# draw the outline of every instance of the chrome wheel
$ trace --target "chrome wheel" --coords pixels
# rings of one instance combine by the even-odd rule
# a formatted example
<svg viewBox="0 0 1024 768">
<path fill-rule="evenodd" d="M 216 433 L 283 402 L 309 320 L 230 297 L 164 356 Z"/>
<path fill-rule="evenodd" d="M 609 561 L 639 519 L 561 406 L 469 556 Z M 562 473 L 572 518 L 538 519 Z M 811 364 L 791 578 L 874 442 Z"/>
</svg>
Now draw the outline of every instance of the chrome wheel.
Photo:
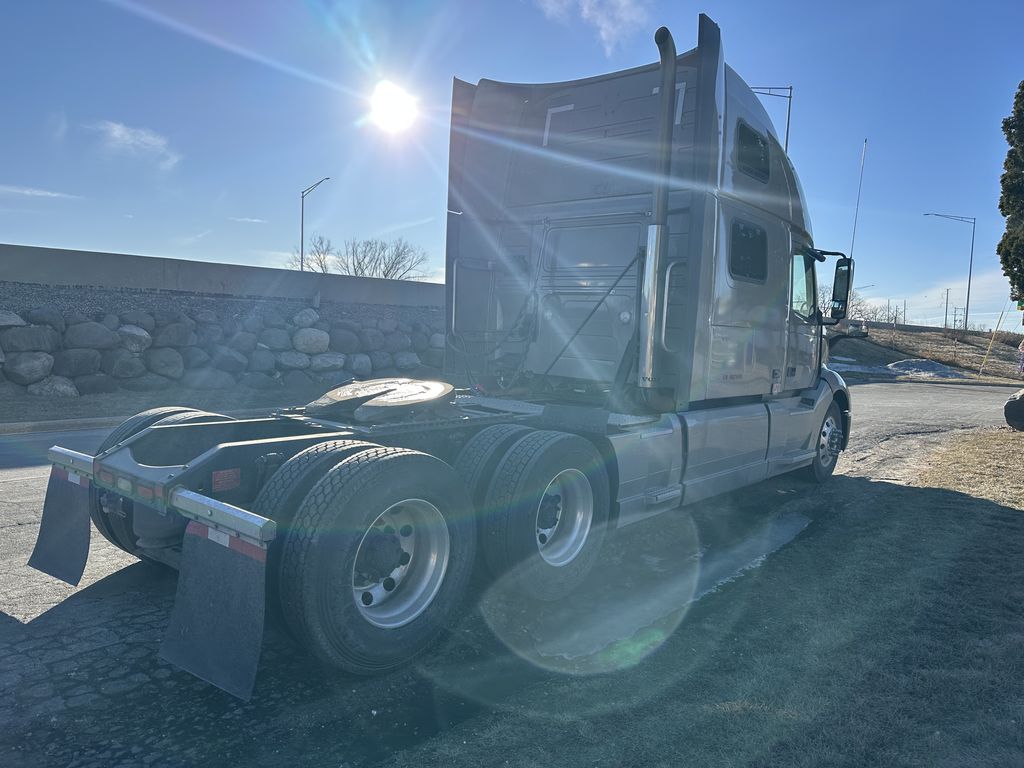
<svg viewBox="0 0 1024 768">
<path fill-rule="evenodd" d="M 587 476 L 578 469 L 565 469 L 557 474 L 546 487 L 537 510 L 535 526 L 536 541 L 540 555 L 550 565 L 560 567 L 572 562 L 584 547 L 592 526 L 594 506 L 594 494 Z"/>
<path fill-rule="evenodd" d="M 825 419 L 819 436 L 818 459 L 822 466 L 827 467 L 834 463 L 841 451 L 842 437 L 842 431 L 832 414 L 828 414 Z"/>
<path fill-rule="evenodd" d="M 357 550 L 352 573 L 353 598 L 361 614 L 370 623 L 383 629 L 394 629 L 410 623 L 425 611 L 440 590 L 448 565 L 451 543 L 445 519 L 436 506 L 422 499 L 407 499 L 391 506 L 380 514 L 364 534 Z"/>
</svg>

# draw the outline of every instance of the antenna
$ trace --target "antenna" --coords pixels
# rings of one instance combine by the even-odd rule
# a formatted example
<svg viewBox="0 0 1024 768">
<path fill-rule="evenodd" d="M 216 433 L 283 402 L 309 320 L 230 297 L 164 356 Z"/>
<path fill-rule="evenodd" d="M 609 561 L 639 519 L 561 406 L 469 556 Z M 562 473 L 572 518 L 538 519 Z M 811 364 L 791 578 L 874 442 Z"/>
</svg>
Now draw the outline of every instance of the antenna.
<svg viewBox="0 0 1024 768">
<path fill-rule="evenodd" d="M 853 257 L 854 248 L 861 196 L 865 161 L 868 140 L 865 138 L 863 146 L 860 168 L 860 174 L 853 227 L 849 257 Z"/>
</svg>

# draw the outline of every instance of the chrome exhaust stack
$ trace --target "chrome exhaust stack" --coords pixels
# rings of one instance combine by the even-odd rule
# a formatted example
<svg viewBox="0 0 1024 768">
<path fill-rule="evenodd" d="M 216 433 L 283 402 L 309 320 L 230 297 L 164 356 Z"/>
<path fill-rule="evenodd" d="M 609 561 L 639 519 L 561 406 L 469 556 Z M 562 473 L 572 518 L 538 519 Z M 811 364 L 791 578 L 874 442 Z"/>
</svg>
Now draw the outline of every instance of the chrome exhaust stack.
<svg viewBox="0 0 1024 768">
<path fill-rule="evenodd" d="M 652 221 L 648 227 L 646 251 L 641 288 L 639 339 L 640 343 L 637 382 L 640 387 L 653 388 L 659 386 L 654 373 L 659 310 L 658 303 L 660 266 L 668 241 L 667 221 L 669 186 L 671 174 L 671 159 L 676 90 L 676 47 L 670 31 L 665 27 L 660 27 L 655 34 L 655 41 L 659 49 L 661 78 L 657 141 L 654 154 L 654 183 Z"/>
</svg>

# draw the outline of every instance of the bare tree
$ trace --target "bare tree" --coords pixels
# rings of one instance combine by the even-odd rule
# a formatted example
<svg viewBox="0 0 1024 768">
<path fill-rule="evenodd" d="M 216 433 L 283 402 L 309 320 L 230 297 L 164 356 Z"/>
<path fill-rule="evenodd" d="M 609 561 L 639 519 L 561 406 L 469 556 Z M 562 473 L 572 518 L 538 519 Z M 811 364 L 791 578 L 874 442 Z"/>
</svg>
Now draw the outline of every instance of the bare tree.
<svg viewBox="0 0 1024 768">
<path fill-rule="evenodd" d="M 315 235 L 310 241 L 303 256 L 297 248 L 293 249 L 292 255 L 288 258 L 287 267 L 293 269 L 299 269 L 304 266 L 304 270 L 327 274 L 335 270 L 339 257 L 330 239 L 320 235 Z"/>
<path fill-rule="evenodd" d="M 876 305 L 869 303 L 855 290 L 851 288 L 847 314 L 848 318 L 880 322 L 883 318 L 885 313 L 884 308 L 879 309 Z M 831 307 L 832 285 L 821 285 L 818 289 L 818 305 L 822 313 L 827 316 Z"/>
<path fill-rule="evenodd" d="M 346 241 L 342 250 L 337 259 L 338 270 L 343 274 L 391 279 L 416 279 L 424 276 L 423 266 L 427 263 L 427 254 L 423 249 L 412 245 L 402 237 L 391 241 L 378 239 L 352 240 Z"/>
</svg>

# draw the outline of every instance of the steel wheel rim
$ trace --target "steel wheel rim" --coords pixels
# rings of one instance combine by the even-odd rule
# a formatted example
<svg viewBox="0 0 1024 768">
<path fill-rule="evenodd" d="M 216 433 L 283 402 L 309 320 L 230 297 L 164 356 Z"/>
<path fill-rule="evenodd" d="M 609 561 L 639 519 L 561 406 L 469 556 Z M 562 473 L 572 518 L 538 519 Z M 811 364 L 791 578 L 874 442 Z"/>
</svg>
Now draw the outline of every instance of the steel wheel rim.
<svg viewBox="0 0 1024 768">
<path fill-rule="evenodd" d="M 550 481 L 541 497 L 535 517 L 535 540 L 542 559 L 552 566 L 561 567 L 570 563 L 580 554 L 587 540 L 593 522 L 594 494 L 589 480 L 583 472 L 572 468 L 561 471 Z M 551 525 L 552 504 L 557 506 L 555 523 Z"/>
<path fill-rule="evenodd" d="M 829 415 L 824 420 L 819 437 L 818 458 L 821 464 L 826 467 L 830 465 L 835 459 L 836 455 L 832 449 L 831 444 L 838 429 L 838 426 L 833 416 Z"/>
<path fill-rule="evenodd" d="M 429 607 L 442 585 L 449 561 L 451 542 L 445 518 L 437 507 L 424 499 L 406 499 L 390 506 L 373 521 L 361 538 L 352 567 L 352 593 L 355 604 L 364 619 L 375 626 L 385 629 L 396 629 L 413 621 Z"/>
</svg>

